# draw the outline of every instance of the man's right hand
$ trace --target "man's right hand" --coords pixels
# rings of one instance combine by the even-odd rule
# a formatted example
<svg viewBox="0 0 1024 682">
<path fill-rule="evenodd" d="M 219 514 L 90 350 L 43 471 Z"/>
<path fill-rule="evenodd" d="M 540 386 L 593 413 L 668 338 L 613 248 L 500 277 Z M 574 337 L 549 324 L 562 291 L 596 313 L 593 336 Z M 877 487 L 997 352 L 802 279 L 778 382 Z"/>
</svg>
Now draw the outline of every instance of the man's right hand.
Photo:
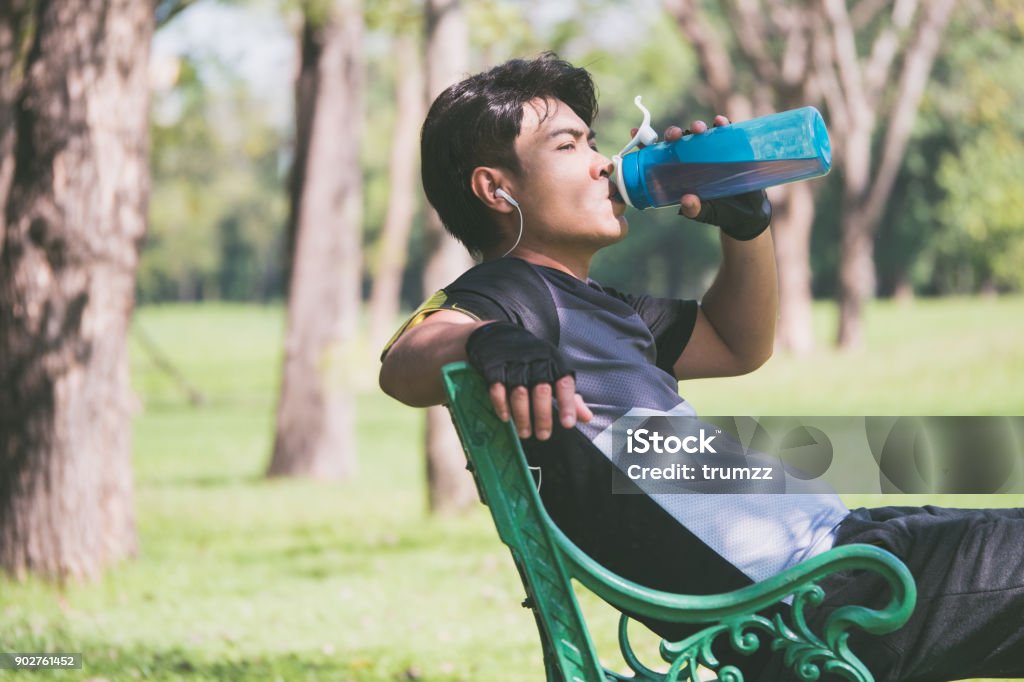
<svg viewBox="0 0 1024 682">
<path fill-rule="evenodd" d="M 489 387 L 490 396 L 495 410 L 500 419 L 507 421 L 511 412 L 520 438 L 529 438 L 532 432 L 540 441 L 549 438 L 553 427 L 552 398 L 557 406 L 562 426 L 570 429 L 579 421 L 588 422 L 592 417 L 592 413 L 575 390 L 574 374 L 561 353 L 555 346 L 535 336 L 523 328 L 508 322 L 491 322 L 475 329 L 466 340 L 466 352 L 470 364 L 482 374 Z"/>
</svg>

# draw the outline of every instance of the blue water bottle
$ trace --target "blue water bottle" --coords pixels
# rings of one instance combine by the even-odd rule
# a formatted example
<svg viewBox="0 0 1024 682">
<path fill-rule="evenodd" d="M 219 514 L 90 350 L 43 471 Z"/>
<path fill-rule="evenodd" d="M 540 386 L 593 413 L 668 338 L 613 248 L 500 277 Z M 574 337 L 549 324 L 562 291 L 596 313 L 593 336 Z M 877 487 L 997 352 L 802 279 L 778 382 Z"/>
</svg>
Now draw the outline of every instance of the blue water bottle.
<svg viewBox="0 0 1024 682">
<path fill-rule="evenodd" d="M 743 122 L 710 129 L 705 133 L 686 135 L 674 142 L 657 142 L 657 134 L 650 126 L 650 115 L 638 95 L 634 101 L 644 114 L 644 120 L 636 135 L 619 154 L 613 157 L 619 191 L 628 205 L 641 209 L 677 205 L 684 194 L 695 194 L 702 199 L 730 196 L 781 184 L 826 175 L 831 167 L 831 151 L 828 133 L 820 113 L 811 106 L 764 116 Z M 640 144 L 647 145 L 630 155 L 626 153 Z"/>
</svg>

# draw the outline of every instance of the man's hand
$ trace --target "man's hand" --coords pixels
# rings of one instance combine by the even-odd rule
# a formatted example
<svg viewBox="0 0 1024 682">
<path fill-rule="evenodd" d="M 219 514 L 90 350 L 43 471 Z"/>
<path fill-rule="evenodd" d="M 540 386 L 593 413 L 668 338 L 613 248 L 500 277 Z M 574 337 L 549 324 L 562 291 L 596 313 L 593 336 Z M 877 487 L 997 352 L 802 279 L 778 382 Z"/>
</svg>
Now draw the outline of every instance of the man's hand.
<svg viewBox="0 0 1024 682">
<path fill-rule="evenodd" d="M 723 197 L 702 202 L 698 196 L 693 194 L 683 195 L 680 200 L 680 214 L 695 220 L 720 227 L 726 235 L 740 241 L 748 241 L 760 235 L 770 224 L 772 208 L 763 189 L 730 197 Z M 663 139 L 667 142 L 673 142 L 688 134 L 699 134 L 707 131 L 708 127 L 705 122 L 698 120 L 690 124 L 689 128 L 685 131 L 677 126 L 670 126 L 665 132 Z M 717 115 L 713 122 L 714 127 L 729 125 L 728 117 Z"/>
<path fill-rule="evenodd" d="M 506 422 L 511 414 L 521 438 L 528 438 L 533 432 L 540 441 L 549 438 L 553 428 L 552 397 L 557 405 L 562 426 L 572 428 L 578 420 L 585 422 L 591 420 L 592 414 L 575 390 L 574 374 L 557 348 L 520 327 L 509 322 L 493 322 L 480 327 L 472 332 L 466 342 L 466 352 L 470 364 L 482 374 L 490 389 L 490 396 L 497 415 Z"/>
<path fill-rule="evenodd" d="M 770 224 L 772 208 L 763 189 L 730 197 L 723 197 L 702 202 L 696 195 L 688 194 L 681 197 L 680 214 L 695 220 L 720 227 L 728 236 L 741 241 L 747 241 L 760 235 Z M 665 141 L 674 141 L 686 134 L 699 134 L 707 131 L 708 127 L 703 121 L 698 120 L 691 123 L 688 131 L 682 131 L 676 126 L 669 127 L 664 136 Z M 717 115 L 714 119 L 714 127 L 729 125 L 728 117 Z"/>
</svg>

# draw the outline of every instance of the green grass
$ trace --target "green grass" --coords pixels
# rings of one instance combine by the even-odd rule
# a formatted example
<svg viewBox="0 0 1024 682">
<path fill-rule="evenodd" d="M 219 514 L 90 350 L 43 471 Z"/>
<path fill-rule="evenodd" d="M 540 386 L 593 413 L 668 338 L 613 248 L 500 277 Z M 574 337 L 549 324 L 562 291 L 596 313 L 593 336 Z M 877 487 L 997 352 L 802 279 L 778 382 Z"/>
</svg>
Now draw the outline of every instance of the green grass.
<svg viewBox="0 0 1024 682">
<path fill-rule="evenodd" d="M 208 398 L 203 407 L 190 406 L 181 390 L 133 343 L 132 376 L 140 410 L 135 425 L 137 503 L 140 549 L 137 557 L 114 568 L 98 584 L 54 587 L 32 580 L 19 584 L 0 578 L 0 651 L 83 651 L 85 671 L 34 674 L 58 679 L 491 680 L 514 682 L 543 679 L 532 616 L 518 606 L 523 594 L 511 562 L 482 508 L 460 519 L 431 519 L 425 515 L 420 415 L 380 395 L 372 386 L 372 363 L 367 363 L 358 415 L 359 479 L 341 484 L 263 480 L 272 437 L 284 318 L 281 308 L 207 305 L 144 308 L 137 321 Z M 847 356 L 824 349 L 805 359 L 779 357 L 748 378 L 684 383 L 681 391 L 705 414 L 1024 414 L 1024 298 L 991 300 L 918 301 L 908 308 L 880 302 L 868 310 L 869 350 Z M 598 625 L 601 650 L 614 649 L 614 615 L 591 598 L 583 603 Z M 1022 504 L 1020 497 L 929 499 L 965 506 Z M 832 308 L 819 306 L 815 318 L 824 344 Z M 849 497 L 849 504 L 882 504 L 881 498 Z"/>
<path fill-rule="evenodd" d="M 743 377 L 684 382 L 680 391 L 704 414 L 873 415 L 1024 415 L 1024 302 L 1021 298 L 918 300 L 912 303 L 878 302 L 866 309 L 866 349 L 839 354 L 830 343 L 837 322 L 834 305 L 815 305 L 814 322 L 819 342 L 817 351 L 804 358 L 774 357 L 759 370 Z"/>
</svg>

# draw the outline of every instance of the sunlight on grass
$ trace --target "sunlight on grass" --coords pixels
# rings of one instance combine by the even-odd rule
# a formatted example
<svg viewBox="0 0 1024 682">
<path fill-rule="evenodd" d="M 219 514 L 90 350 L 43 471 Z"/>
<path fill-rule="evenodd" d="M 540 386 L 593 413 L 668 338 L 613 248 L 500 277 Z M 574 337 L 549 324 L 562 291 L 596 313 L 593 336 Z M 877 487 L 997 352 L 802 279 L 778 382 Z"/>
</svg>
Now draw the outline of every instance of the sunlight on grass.
<svg viewBox="0 0 1024 682">
<path fill-rule="evenodd" d="M 0 651 L 82 651 L 86 670 L 37 674 L 42 677 L 111 679 L 398 680 L 496 680 L 513 682 L 544 679 L 533 616 L 519 605 L 523 596 L 518 576 L 483 507 L 460 519 L 429 519 L 425 514 L 420 415 L 369 388 L 358 400 L 359 479 L 338 484 L 263 479 L 271 443 L 284 320 L 282 308 L 209 304 L 142 308 L 136 321 L 206 398 L 204 406 L 192 406 L 182 390 L 133 342 L 132 373 L 139 409 L 134 432 L 140 555 L 111 571 L 97 584 L 56 589 L 32 579 L 19 585 L 0 578 Z M 775 357 L 760 372 L 738 379 L 684 382 L 681 392 L 704 414 L 1024 414 L 1024 299 L 917 301 L 911 307 L 879 302 L 868 310 L 869 350 L 839 355 L 825 346 L 832 306 L 818 306 L 815 312 L 823 346 L 808 358 Z M 588 594 L 582 604 L 596 625 L 594 636 L 609 663 L 617 666 L 616 614 Z M 1023 497 L 950 497 L 937 502 L 965 506 L 1002 506 L 1024 503 Z M 893 503 L 878 496 L 847 496 L 850 505 Z M 899 500 L 916 505 L 936 498 Z"/>
<path fill-rule="evenodd" d="M 863 351 L 838 352 L 830 343 L 835 317 L 833 306 L 819 304 L 814 308 L 818 349 L 806 357 L 775 356 L 758 371 L 742 377 L 682 382 L 680 392 L 704 414 L 788 415 L 1024 415 L 1024 302 L 1021 298 L 920 300 L 909 304 L 877 302 L 866 313 L 867 346 Z"/>
</svg>

